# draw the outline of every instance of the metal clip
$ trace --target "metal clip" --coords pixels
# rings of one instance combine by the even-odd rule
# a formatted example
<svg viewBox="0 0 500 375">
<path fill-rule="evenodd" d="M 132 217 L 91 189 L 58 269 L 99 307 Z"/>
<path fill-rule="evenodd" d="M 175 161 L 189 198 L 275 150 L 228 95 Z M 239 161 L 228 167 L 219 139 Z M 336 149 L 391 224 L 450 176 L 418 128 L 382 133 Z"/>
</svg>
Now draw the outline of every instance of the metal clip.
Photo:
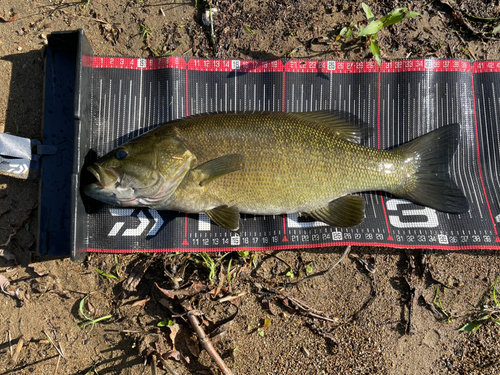
<svg viewBox="0 0 500 375">
<path fill-rule="evenodd" d="M 57 151 L 57 146 L 43 145 L 37 140 L 33 140 L 4 133 L 0 133 L 0 175 L 4 175 L 21 179 L 27 179 L 38 178 L 40 174 L 40 162 L 39 160 L 42 155 L 54 155 Z"/>
</svg>

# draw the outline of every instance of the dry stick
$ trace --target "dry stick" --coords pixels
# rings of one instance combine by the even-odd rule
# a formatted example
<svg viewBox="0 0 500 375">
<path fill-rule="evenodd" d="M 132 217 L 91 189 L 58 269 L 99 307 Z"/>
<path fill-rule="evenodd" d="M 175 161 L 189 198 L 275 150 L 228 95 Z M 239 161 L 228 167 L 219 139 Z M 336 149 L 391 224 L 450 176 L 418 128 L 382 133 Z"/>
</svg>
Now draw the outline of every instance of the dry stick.
<svg viewBox="0 0 500 375">
<path fill-rule="evenodd" d="M 327 274 L 333 270 L 349 253 L 351 249 L 351 246 L 349 245 L 344 252 L 337 262 L 334 263 L 329 269 L 310 275 L 299 281 L 294 283 L 288 283 L 283 287 L 291 287 L 298 286 L 305 282 L 306 281 L 316 277 L 323 276 Z"/>
<path fill-rule="evenodd" d="M 8 337 L 10 352 L 11 357 L 13 356 L 12 341 L 10 330 L 9 328 L 8 333 Z"/>
<path fill-rule="evenodd" d="M 164 368 L 168 371 L 169 374 L 174 375 L 178 375 L 178 374 L 174 369 L 170 367 L 164 358 L 159 354 L 158 353 L 158 358 L 162 364 Z"/>
<path fill-rule="evenodd" d="M 55 375 L 57 374 L 59 369 L 60 361 L 62 357 L 59 354 L 58 358 L 55 371 L 54 373 Z"/>
<path fill-rule="evenodd" d="M 47 333 L 44 329 L 42 332 L 44 333 L 50 342 L 56 350 L 61 357 L 65 358 L 64 354 L 63 353 L 56 345 L 49 335 Z"/>
<path fill-rule="evenodd" d="M 18 341 L 18 343 L 15 350 L 13 355 L 11 359 L 13 365 L 16 365 L 18 360 L 19 355 L 25 342 L 24 336 L 21 336 Z"/>
<path fill-rule="evenodd" d="M 212 343 L 202 328 L 196 315 L 200 313 L 192 310 L 187 312 L 187 316 L 201 343 L 203 347 L 215 361 L 221 370 L 224 375 L 233 375 L 233 373 L 226 365 L 223 360 L 219 355 Z"/>
</svg>

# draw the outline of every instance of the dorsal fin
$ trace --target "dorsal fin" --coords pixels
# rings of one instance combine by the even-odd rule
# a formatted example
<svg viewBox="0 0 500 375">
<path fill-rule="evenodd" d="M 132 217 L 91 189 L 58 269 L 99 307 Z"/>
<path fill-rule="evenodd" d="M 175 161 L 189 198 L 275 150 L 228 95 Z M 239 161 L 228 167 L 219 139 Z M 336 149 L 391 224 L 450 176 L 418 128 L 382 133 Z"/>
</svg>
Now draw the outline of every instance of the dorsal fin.
<svg viewBox="0 0 500 375">
<path fill-rule="evenodd" d="M 362 134 L 361 130 L 353 124 L 346 118 L 347 116 L 336 113 L 332 113 L 323 111 L 317 112 L 288 113 L 289 115 L 310 123 L 312 122 L 325 127 L 329 128 L 335 132 L 338 137 L 347 141 L 359 144 L 361 142 Z"/>
</svg>

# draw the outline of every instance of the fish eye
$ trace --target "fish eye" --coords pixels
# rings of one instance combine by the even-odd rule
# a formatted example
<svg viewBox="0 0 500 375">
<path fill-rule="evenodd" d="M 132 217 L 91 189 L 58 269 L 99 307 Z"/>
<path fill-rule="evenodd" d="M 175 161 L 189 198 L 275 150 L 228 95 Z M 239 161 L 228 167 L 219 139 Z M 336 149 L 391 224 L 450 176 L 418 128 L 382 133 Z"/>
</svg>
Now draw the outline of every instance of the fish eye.
<svg viewBox="0 0 500 375">
<path fill-rule="evenodd" d="M 115 154 L 115 158 L 118 160 L 122 160 L 126 158 L 128 155 L 128 151 L 124 149 L 118 149 Z"/>
</svg>

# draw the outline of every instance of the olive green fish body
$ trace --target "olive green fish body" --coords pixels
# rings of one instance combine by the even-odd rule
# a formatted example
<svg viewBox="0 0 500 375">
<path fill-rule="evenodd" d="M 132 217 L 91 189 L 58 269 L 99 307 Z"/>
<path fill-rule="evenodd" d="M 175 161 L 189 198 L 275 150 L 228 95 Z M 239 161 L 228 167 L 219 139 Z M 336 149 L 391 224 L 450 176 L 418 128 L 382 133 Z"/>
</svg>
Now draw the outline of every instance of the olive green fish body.
<svg viewBox="0 0 500 375">
<path fill-rule="evenodd" d="M 274 214 L 301 212 L 334 226 L 350 226 L 359 224 L 364 218 L 364 200 L 353 193 L 375 190 L 382 190 L 444 212 L 457 213 L 468 211 L 468 203 L 462 192 L 450 179 L 448 166 L 458 145 L 461 127 L 457 124 L 443 127 L 390 151 L 374 149 L 360 144 L 361 132 L 339 116 L 321 112 L 301 113 L 278 113 L 264 112 L 255 114 L 242 113 L 209 115 L 174 121 L 128 142 L 103 157 L 89 168 L 99 181 L 84 188 L 86 194 L 99 200 L 116 205 L 144 207 L 191 212 L 206 212 L 214 222 L 231 230 L 239 230 L 239 213 Z"/>
<path fill-rule="evenodd" d="M 404 171 L 398 156 L 387 151 L 374 149 L 339 138 L 332 129 L 315 123 L 308 123 L 304 118 L 278 113 L 254 115 L 249 119 L 241 115 L 217 115 L 197 118 L 172 124 L 178 130 L 179 138 L 196 157 L 199 164 L 230 154 L 240 154 L 244 156 L 244 169 L 221 177 L 205 186 L 200 186 L 196 173 L 190 173 L 177 191 L 175 200 L 171 205 L 172 209 L 191 212 L 210 209 L 221 205 L 236 206 L 241 213 L 270 214 L 305 212 L 327 205 L 331 201 L 352 193 L 370 190 L 389 190 L 400 184 Z"/>
</svg>

